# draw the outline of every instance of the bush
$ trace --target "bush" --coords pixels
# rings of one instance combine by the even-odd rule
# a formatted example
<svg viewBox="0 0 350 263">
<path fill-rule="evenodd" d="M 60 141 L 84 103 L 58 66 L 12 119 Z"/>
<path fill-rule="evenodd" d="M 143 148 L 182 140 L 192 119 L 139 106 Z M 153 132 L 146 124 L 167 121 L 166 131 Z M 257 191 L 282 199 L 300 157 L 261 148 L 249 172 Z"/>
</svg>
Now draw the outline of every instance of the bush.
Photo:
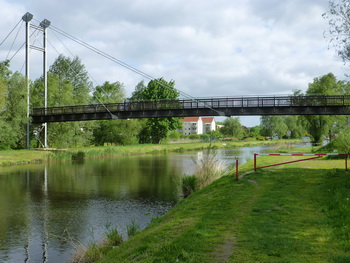
<svg viewBox="0 0 350 263">
<path fill-rule="evenodd" d="M 197 187 L 197 178 L 194 176 L 184 175 L 181 179 L 182 192 L 184 197 L 185 198 L 189 196 L 191 194 L 196 191 Z"/>
<path fill-rule="evenodd" d="M 133 219 L 130 224 L 127 224 L 127 233 L 129 237 L 132 237 L 133 236 L 139 231 L 140 227 L 138 224 L 137 225 L 134 219 Z"/>
<path fill-rule="evenodd" d="M 123 239 L 121 235 L 119 234 L 118 230 L 114 228 L 109 231 L 105 233 L 107 239 L 106 241 L 106 245 L 109 246 L 117 246 L 123 243 Z"/>
<path fill-rule="evenodd" d="M 215 151 L 211 148 L 208 148 L 207 152 L 206 152 L 201 160 L 197 161 L 194 160 L 196 166 L 195 167 L 195 171 L 194 176 L 197 178 L 198 188 L 201 189 L 208 185 L 217 179 L 224 175 L 224 174 L 226 170 L 227 166 L 225 162 L 217 159 Z"/>
</svg>

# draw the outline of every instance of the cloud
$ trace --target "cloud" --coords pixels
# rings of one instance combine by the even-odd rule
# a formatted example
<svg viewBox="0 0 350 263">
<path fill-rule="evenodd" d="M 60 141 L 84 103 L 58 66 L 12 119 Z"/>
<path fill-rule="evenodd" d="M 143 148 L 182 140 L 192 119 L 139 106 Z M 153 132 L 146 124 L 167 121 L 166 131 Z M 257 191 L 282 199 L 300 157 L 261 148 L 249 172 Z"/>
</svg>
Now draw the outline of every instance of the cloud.
<svg viewBox="0 0 350 263">
<path fill-rule="evenodd" d="M 328 2 L 316 0 L 305 1 L 299 0 L 234 1 L 226 0 L 211 1 L 195 0 L 175 0 L 163 1 L 159 0 L 113 1 L 101 0 L 97 2 L 80 0 L 74 1 L 41 1 L 37 0 L 19 1 L 0 0 L 2 8 L 0 14 L 6 18 L 0 25 L 1 32 L 8 32 L 27 10 L 34 14 L 36 23 L 45 18 L 51 21 L 53 25 L 90 44 L 120 60 L 156 78 L 163 77 L 168 80 L 175 79 L 177 88 L 193 96 L 219 96 L 289 94 L 295 89 L 306 90 L 308 84 L 316 77 L 332 72 L 341 79 L 343 76 L 344 66 L 333 50 L 328 50 L 328 41 L 322 37 L 328 26 L 322 15 L 328 9 Z M 129 96 L 139 81 L 146 79 L 60 36 L 51 29 L 48 33 L 50 37 L 50 51 L 49 60 L 51 64 L 60 52 L 70 57 L 68 50 L 81 58 L 87 69 L 99 86 L 105 81 L 123 81 Z M 33 55 L 33 75 L 40 75 L 40 54 Z M 23 57 L 16 57 L 12 64 L 17 68 L 21 68 Z M 2 60 L 8 50 L 1 46 L 0 55 Z"/>
</svg>

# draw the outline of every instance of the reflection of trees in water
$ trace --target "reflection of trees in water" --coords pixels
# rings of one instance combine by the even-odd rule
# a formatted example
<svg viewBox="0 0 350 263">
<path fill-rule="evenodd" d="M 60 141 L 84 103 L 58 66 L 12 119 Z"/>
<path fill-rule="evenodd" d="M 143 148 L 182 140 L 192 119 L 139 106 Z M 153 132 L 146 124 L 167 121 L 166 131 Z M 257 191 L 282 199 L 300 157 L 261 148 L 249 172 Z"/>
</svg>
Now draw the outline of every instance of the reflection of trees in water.
<svg viewBox="0 0 350 263">
<path fill-rule="evenodd" d="M 71 244 L 66 242 L 69 237 L 77 242 L 85 240 L 91 236 L 91 227 L 96 227 L 104 230 L 105 224 L 120 220 L 133 220 L 128 216 L 133 215 L 141 226 L 145 227 L 151 217 L 165 213 L 177 199 L 175 182 L 172 177 L 173 170 L 169 166 L 169 159 L 164 155 L 148 155 L 114 159 L 86 160 L 84 164 L 80 163 L 50 163 L 46 171 L 43 165 L 30 166 L 25 169 L 21 167 L 14 167 L 3 169 L 0 179 L 0 247 L 1 251 L 0 260 L 13 257 L 23 256 L 23 261 L 26 257 L 32 260 L 45 261 L 48 250 L 55 254 L 65 253 L 71 248 Z M 101 221 L 103 225 L 96 226 L 96 222 Z"/>
</svg>

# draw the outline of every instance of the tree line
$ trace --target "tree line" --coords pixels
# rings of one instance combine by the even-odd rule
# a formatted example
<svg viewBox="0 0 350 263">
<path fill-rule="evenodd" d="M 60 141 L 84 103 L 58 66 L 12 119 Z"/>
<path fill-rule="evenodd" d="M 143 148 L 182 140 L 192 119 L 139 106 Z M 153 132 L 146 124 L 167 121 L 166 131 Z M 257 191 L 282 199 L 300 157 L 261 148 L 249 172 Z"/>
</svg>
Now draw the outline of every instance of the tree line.
<svg viewBox="0 0 350 263">
<path fill-rule="evenodd" d="M 50 67 L 48 73 L 48 103 L 49 107 L 74 105 L 116 103 L 131 100 L 174 99 L 179 98 L 179 93 L 174 87 L 175 81 L 168 82 L 161 78 L 150 81 L 147 85 L 142 81 L 136 86 L 131 98 L 127 98 L 124 84 L 118 81 L 112 82 L 107 81 L 100 86 L 94 86 L 85 67 L 77 56 L 73 59 L 60 55 Z M 158 143 L 165 138 L 170 130 L 175 130 L 181 127 L 180 118 L 155 118 L 142 120 L 118 120 L 52 123 L 48 123 L 48 139 L 50 147 L 73 147 L 94 145 L 115 144 Z M 25 76 L 17 72 L 11 72 L 9 61 L 0 62 L 0 149 L 18 149 L 25 148 L 25 142 L 27 118 L 27 89 Z M 44 107 L 44 86 L 43 77 L 41 77 L 30 83 L 30 108 Z M 43 140 L 42 126 L 32 125 L 31 130 L 30 147 L 40 147 Z"/>
<path fill-rule="evenodd" d="M 175 88 L 175 82 L 162 79 L 152 80 L 147 85 L 142 81 L 137 84 L 131 97 L 127 99 L 124 84 L 118 81 L 111 83 L 107 81 L 100 86 L 94 87 L 84 66 L 78 57 L 72 59 L 60 55 L 50 67 L 48 73 L 48 106 L 62 106 L 88 104 L 115 103 L 127 100 L 133 101 L 142 100 L 179 99 L 179 93 Z M 134 119 L 130 120 L 109 120 L 59 123 L 49 123 L 48 136 L 49 146 L 57 148 L 112 144 L 124 145 L 142 143 L 159 143 L 166 138 L 175 139 L 182 136 L 175 131 L 182 126 L 179 118 L 170 117 L 166 118 Z M 248 128 L 241 125 L 239 118 L 230 117 L 223 121 L 223 127 L 204 136 L 210 136 L 222 138 L 227 137 L 234 140 L 251 139 L 263 140 L 267 137 L 279 136 L 277 138 L 299 138 L 303 135 L 310 134 L 316 143 L 322 142 L 325 137 L 331 138 L 347 126 L 347 116 L 307 116 L 262 116 L 260 125 Z M 20 149 L 25 147 L 27 96 L 26 81 L 24 76 L 17 72 L 11 72 L 9 62 L 5 61 L 0 64 L 0 149 Z M 350 82 L 336 80 L 334 74 L 330 73 L 319 78 L 315 78 L 313 83 L 310 83 L 305 95 L 318 94 L 350 94 Z M 43 77 L 41 77 L 30 83 L 30 107 L 44 107 L 44 88 Z M 42 126 L 32 125 L 30 143 L 33 148 L 41 147 L 43 133 L 40 132 Z M 296 90 L 293 95 L 302 95 L 302 91 Z"/>
</svg>

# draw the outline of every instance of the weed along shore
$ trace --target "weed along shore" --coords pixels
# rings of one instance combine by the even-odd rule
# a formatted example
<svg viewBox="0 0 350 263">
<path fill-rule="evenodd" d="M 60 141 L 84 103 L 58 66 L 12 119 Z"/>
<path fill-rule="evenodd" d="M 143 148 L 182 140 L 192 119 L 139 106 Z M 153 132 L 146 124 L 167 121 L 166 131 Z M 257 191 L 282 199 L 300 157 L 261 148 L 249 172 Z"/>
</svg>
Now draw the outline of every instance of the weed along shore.
<svg viewBox="0 0 350 263">
<path fill-rule="evenodd" d="M 326 157 L 305 162 L 295 163 L 263 169 L 253 172 L 253 160 L 249 161 L 240 167 L 241 173 L 247 173 L 237 182 L 232 174 L 226 175 L 200 190 L 196 191 L 180 201 L 176 206 L 163 216 L 152 221 L 148 227 L 118 246 L 106 250 L 97 262 L 238 262 L 350 262 L 350 173 L 344 170 L 344 159 L 330 159 Z M 264 155 L 258 162 L 265 164 L 276 162 L 276 160 Z M 298 156 L 278 156 L 278 162 L 289 161 Z M 311 148 L 296 149 L 307 154 Z"/>
<path fill-rule="evenodd" d="M 291 144 L 301 142 L 298 140 L 281 140 L 277 141 L 264 141 L 242 142 L 227 142 L 203 143 L 199 142 L 191 143 L 161 144 L 144 144 L 138 145 L 116 146 L 92 147 L 61 149 L 53 149 L 45 151 L 32 149 L 30 150 L 6 150 L 0 151 L 0 166 L 20 165 L 34 163 L 40 163 L 54 161 L 62 161 L 86 158 L 104 158 L 140 154 L 183 151 L 200 150 L 204 149 L 211 145 L 216 148 L 234 148 L 280 144 Z"/>
</svg>

